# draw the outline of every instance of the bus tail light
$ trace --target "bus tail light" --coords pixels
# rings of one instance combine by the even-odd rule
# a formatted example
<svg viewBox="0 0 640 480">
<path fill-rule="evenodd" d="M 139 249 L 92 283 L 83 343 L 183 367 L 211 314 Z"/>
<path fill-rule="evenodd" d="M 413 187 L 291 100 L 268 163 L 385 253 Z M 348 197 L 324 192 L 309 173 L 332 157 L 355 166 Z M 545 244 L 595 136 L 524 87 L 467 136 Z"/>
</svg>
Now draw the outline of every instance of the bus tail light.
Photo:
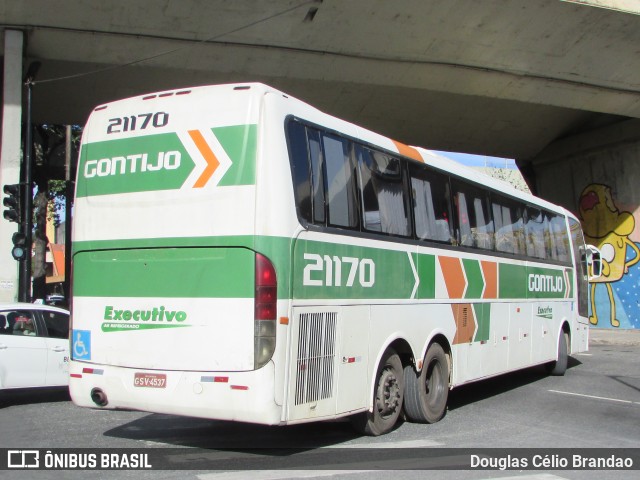
<svg viewBox="0 0 640 480">
<path fill-rule="evenodd" d="M 267 257 L 260 254 L 256 254 L 255 271 L 255 296 L 254 351 L 254 368 L 257 369 L 265 365 L 271 358 L 275 350 L 276 334 L 277 302 L 277 282 L 275 269 Z"/>
</svg>

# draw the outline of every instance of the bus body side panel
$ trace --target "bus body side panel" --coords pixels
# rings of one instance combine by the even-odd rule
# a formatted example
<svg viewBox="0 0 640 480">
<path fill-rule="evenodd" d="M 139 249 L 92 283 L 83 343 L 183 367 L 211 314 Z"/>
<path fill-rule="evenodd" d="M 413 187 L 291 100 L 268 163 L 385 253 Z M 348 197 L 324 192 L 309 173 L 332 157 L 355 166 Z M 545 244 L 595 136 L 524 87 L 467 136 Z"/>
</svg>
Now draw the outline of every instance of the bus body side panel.
<svg viewBox="0 0 640 480">
<path fill-rule="evenodd" d="M 366 376 L 368 365 L 369 306 L 336 306 L 323 306 L 293 307 L 291 331 L 293 340 L 287 415 L 287 421 L 309 420 L 335 417 L 338 414 L 364 408 L 368 400 L 366 385 Z"/>
<path fill-rule="evenodd" d="M 415 358 L 423 356 L 429 339 L 441 332 L 452 342 L 455 331 L 452 310 L 448 304 L 422 304 L 419 296 L 431 293 L 435 273 L 432 255 L 417 256 L 415 247 L 394 245 L 390 243 L 305 231 L 296 239 L 293 256 L 293 308 L 291 334 L 290 382 L 288 392 L 287 421 L 293 422 L 309 419 L 330 418 L 370 408 L 377 365 L 386 348 L 396 340 L 408 341 Z M 419 272 L 425 277 L 424 291 L 419 290 Z"/>
<path fill-rule="evenodd" d="M 588 351 L 589 345 L 589 326 L 584 324 L 581 322 L 575 322 L 574 326 L 572 330 L 570 349 L 570 353 L 577 353 L 584 352 Z"/>
</svg>

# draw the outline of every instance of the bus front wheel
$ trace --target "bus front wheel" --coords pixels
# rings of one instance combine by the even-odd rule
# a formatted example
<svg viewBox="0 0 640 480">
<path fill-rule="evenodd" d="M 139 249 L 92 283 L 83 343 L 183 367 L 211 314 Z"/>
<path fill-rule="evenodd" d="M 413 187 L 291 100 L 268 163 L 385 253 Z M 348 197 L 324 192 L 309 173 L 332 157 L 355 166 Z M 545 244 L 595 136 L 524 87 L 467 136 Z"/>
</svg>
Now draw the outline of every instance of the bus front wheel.
<svg viewBox="0 0 640 480">
<path fill-rule="evenodd" d="M 401 360 L 394 350 L 389 349 L 384 354 L 378 367 L 373 402 L 373 411 L 360 413 L 350 417 L 354 428 L 360 433 L 372 436 L 382 435 L 392 430 L 398 420 L 403 407 L 404 389 L 404 380 Z"/>
<path fill-rule="evenodd" d="M 550 375 L 557 376 L 562 376 L 565 374 L 568 364 L 568 354 L 569 336 L 567 332 L 563 332 L 560 336 L 558 344 L 558 360 L 547 364 L 547 370 Z"/>
<path fill-rule="evenodd" d="M 449 373 L 447 356 L 440 344 L 434 342 L 427 350 L 421 371 L 418 375 L 410 364 L 404 368 L 405 390 L 405 414 L 410 421 L 420 423 L 434 423 L 440 420 L 445 414 L 449 389 Z"/>
</svg>

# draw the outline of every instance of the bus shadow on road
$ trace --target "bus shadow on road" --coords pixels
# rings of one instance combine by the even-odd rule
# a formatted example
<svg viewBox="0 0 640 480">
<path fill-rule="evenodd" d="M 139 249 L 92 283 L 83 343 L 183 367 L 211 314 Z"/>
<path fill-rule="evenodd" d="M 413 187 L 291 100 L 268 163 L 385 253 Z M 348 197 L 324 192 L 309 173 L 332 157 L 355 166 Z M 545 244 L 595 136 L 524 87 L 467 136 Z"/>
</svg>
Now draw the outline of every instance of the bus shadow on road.
<svg viewBox="0 0 640 480">
<path fill-rule="evenodd" d="M 264 450 L 282 449 L 299 451 L 334 446 L 361 437 L 353 429 L 349 421 L 316 422 L 307 424 L 284 426 L 269 426 L 156 414 L 152 414 L 105 432 L 105 436 L 162 443 L 168 446 L 245 451 L 249 449 Z"/>
<path fill-rule="evenodd" d="M 0 409 L 15 406 L 35 404 L 61 402 L 70 402 L 70 397 L 68 387 L 47 387 L 45 388 L 33 388 L 0 390 Z"/>
<path fill-rule="evenodd" d="M 550 376 L 544 366 L 535 366 L 526 369 L 520 370 L 461 386 L 451 391 L 449 397 L 448 406 L 448 410 L 453 410 L 503 394 L 513 390 L 545 379 Z M 567 369 L 575 368 L 583 363 L 573 357 L 569 357 L 568 362 Z"/>
<path fill-rule="evenodd" d="M 201 470 L 237 473 L 240 479 L 242 472 L 289 470 L 298 471 L 328 470 L 335 471 L 385 470 L 410 469 L 416 470 L 429 469 L 429 465 L 462 469 L 468 459 L 439 449 L 411 448 L 389 448 L 389 439 L 384 436 L 365 440 L 355 433 L 348 421 L 319 422 L 302 425 L 272 427 L 226 422 L 208 421 L 163 415 L 150 415 L 107 432 L 108 436 L 131 440 L 154 442 L 154 444 L 140 442 L 148 453 L 166 470 Z M 289 478 L 299 478 L 293 471 Z"/>
</svg>

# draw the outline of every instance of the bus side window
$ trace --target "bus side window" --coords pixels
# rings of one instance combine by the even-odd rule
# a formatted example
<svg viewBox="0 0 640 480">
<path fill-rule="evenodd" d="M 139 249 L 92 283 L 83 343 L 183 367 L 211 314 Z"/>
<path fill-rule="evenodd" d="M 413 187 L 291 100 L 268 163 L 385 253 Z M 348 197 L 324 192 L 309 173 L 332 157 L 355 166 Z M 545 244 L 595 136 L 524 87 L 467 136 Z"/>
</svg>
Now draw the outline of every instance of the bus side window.
<svg viewBox="0 0 640 480">
<path fill-rule="evenodd" d="M 357 147 L 357 154 L 360 177 L 360 186 L 362 193 L 364 228 L 367 230 L 402 236 L 408 236 L 412 233 L 408 208 L 408 200 L 404 185 L 402 164 L 400 160 L 381 152 L 371 150 L 364 147 Z"/>
<path fill-rule="evenodd" d="M 452 243 L 451 227 L 449 219 L 451 218 L 449 200 L 448 176 L 428 170 L 421 166 L 411 165 L 410 169 L 414 216 L 417 239 Z"/>
<path fill-rule="evenodd" d="M 545 246 L 545 218 L 541 210 L 528 207 L 527 210 L 527 219 L 525 225 L 526 252 L 528 256 L 543 259 L 547 259 L 547 252 Z"/>
<path fill-rule="evenodd" d="M 565 218 L 559 215 L 553 215 L 550 221 L 550 232 L 552 247 L 552 253 L 551 258 L 562 262 L 566 262 L 570 261 L 568 240 L 568 236 L 566 231 Z"/>
<path fill-rule="evenodd" d="M 548 259 L 557 260 L 556 256 L 553 250 L 553 238 L 551 221 L 554 216 L 548 212 L 543 212 L 544 220 L 543 219 L 544 227 L 544 246 L 546 253 L 546 258 Z"/>
<path fill-rule="evenodd" d="M 488 203 L 488 195 L 481 190 L 460 182 L 453 182 L 454 198 L 454 205 L 457 221 L 457 239 L 460 245 L 489 250 L 493 250 L 495 241 L 494 234 L 494 229 L 489 212 Z"/>
<path fill-rule="evenodd" d="M 322 134 L 322 141 L 327 187 L 326 197 L 327 201 L 328 221 L 330 225 L 352 228 L 358 228 L 358 210 L 357 205 L 354 173 L 350 151 L 350 143 L 346 140 L 330 134 Z"/>
<path fill-rule="evenodd" d="M 307 127 L 307 136 L 309 148 L 309 153 L 311 173 L 312 197 L 313 223 L 323 225 L 325 224 L 325 206 L 324 183 L 324 178 L 323 159 L 320 141 L 320 134 L 317 130 Z"/>
<path fill-rule="evenodd" d="M 495 224 L 496 248 L 497 251 L 519 255 L 526 255 L 526 249 L 523 214 L 524 207 L 516 202 L 497 195 L 492 195 L 492 211 Z"/>
<path fill-rule="evenodd" d="M 295 121 L 289 121 L 288 126 L 288 135 L 289 155 L 292 174 L 294 193 L 297 211 L 300 218 L 310 222 L 312 221 L 311 189 L 311 178 L 309 154 L 305 126 Z"/>
<path fill-rule="evenodd" d="M 494 201 L 492 205 L 493 218 L 495 223 L 496 233 L 496 247 L 497 251 L 508 253 L 514 253 L 512 225 L 510 214 L 510 210 L 506 207 Z"/>
</svg>

